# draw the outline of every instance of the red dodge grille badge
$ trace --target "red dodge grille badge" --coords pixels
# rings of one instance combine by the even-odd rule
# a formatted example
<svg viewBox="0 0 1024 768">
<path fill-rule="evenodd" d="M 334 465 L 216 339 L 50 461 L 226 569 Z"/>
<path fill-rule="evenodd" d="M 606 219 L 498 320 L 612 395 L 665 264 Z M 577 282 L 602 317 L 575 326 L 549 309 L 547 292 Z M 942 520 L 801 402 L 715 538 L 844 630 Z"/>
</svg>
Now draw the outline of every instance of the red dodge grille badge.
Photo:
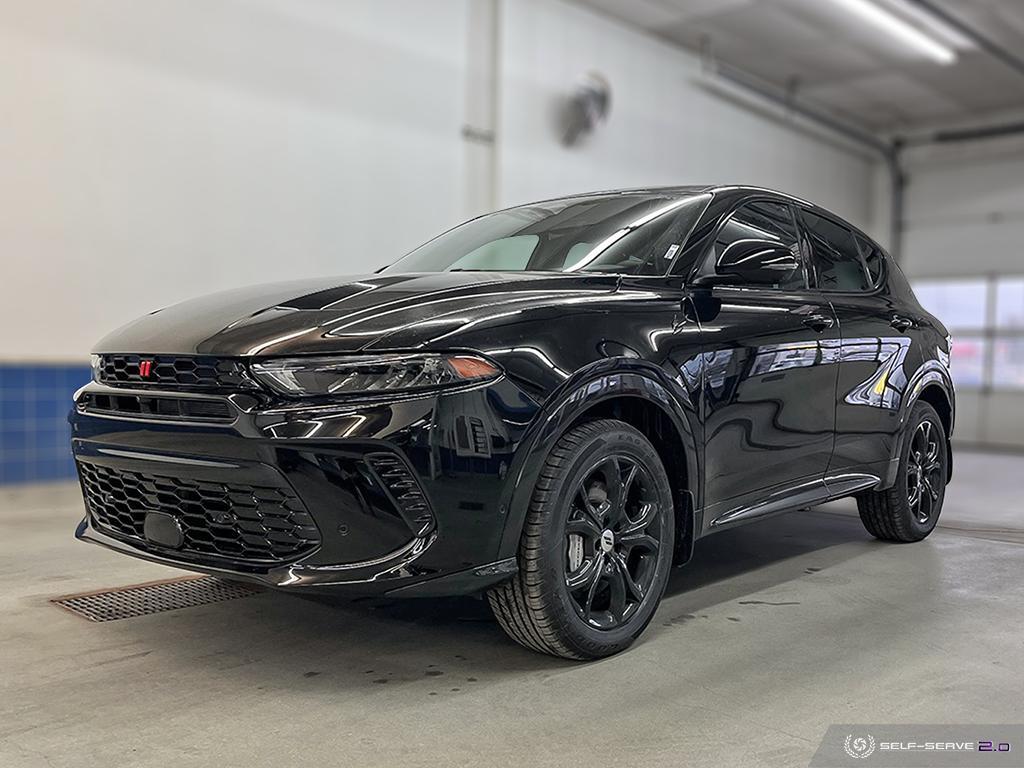
<svg viewBox="0 0 1024 768">
<path fill-rule="evenodd" d="M 144 378 L 150 377 L 152 370 L 153 360 L 140 360 L 139 365 L 139 375 Z"/>
</svg>

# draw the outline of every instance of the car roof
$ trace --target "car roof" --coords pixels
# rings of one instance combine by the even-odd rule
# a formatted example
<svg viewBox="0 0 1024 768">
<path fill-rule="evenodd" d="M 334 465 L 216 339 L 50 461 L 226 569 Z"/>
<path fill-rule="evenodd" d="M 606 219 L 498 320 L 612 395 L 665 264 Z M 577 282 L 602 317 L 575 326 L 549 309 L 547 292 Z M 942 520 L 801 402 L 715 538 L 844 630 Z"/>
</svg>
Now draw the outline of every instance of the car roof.
<svg viewBox="0 0 1024 768">
<path fill-rule="evenodd" d="M 808 200 L 777 190 L 755 185 L 733 184 L 694 184 L 688 185 L 654 186 L 600 190 L 559 196 L 530 202 L 515 206 L 540 204 L 557 201 L 562 201 L 619 195 L 628 196 L 657 196 L 680 197 L 703 194 L 741 197 L 761 193 L 790 201 L 836 221 L 847 227 L 882 251 L 886 252 L 875 239 L 844 217 Z"/>
<path fill-rule="evenodd" d="M 813 203 L 793 195 L 773 189 L 754 185 L 732 184 L 710 184 L 698 185 L 687 185 L 655 186 L 600 190 L 568 195 L 553 199 L 567 199 L 583 197 L 621 195 L 657 195 L 680 196 L 699 194 L 718 194 L 733 193 L 737 194 L 764 193 L 789 199 L 808 206 L 817 207 Z"/>
<path fill-rule="evenodd" d="M 702 194 L 732 194 L 741 195 L 755 193 L 763 193 L 782 198 L 810 207 L 821 208 L 809 201 L 781 191 L 754 185 L 720 184 L 655 186 L 598 190 L 564 195 L 528 202 L 521 205 L 530 205 L 561 201 L 620 195 L 627 196 L 657 196 L 680 197 Z"/>
</svg>

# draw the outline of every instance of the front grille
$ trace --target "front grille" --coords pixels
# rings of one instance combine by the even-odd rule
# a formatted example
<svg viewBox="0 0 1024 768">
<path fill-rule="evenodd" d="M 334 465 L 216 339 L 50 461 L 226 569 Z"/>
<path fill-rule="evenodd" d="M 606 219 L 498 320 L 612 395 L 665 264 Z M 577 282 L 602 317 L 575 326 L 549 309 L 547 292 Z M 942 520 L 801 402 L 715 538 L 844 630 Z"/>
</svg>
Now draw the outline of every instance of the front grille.
<svg viewBox="0 0 1024 768">
<path fill-rule="evenodd" d="M 224 400 L 193 398 L 182 398 L 142 395 L 85 393 L 79 401 L 79 405 L 84 411 L 122 416 L 227 423 L 235 420 L 230 407 Z"/>
<path fill-rule="evenodd" d="M 145 542 L 144 528 L 147 512 L 163 512 L 175 517 L 185 540 L 179 551 L 206 559 L 224 559 L 237 562 L 278 563 L 292 561 L 316 548 L 320 542 L 320 533 L 300 499 L 287 487 L 236 485 L 140 473 L 79 461 L 78 466 L 87 506 L 95 525 L 116 537 Z"/>
<path fill-rule="evenodd" d="M 109 355 L 101 355 L 98 377 L 102 383 L 114 386 L 157 387 L 164 389 L 231 390 L 252 389 L 257 387 L 242 361 L 230 358 L 220 358 L 207 356 L 127 355 Z M 149 370 L 147 375 L 143 376 L 146 366 Z"/>
</svg>

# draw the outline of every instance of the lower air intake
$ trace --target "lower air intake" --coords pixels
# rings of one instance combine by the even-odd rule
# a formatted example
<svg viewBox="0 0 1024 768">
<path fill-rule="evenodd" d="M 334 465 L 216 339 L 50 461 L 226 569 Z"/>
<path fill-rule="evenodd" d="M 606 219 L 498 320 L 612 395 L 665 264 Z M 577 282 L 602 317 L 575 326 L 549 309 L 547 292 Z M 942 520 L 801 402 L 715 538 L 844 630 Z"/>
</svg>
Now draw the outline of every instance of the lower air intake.
<svg viewBox="0 0 1024 768">
<path fill-rule="evenodd" d="M 146 517 L 155 512 L 175 521 L 181 532 L 181 545 L 172 552 L 200 561 L 258 564 L 273 564 L 293 561 L 315 549 L 320 544 L 320 532 L 299 498 L 288 486 L 263 486 L 205 481 L 117 469 L 80 460 L 78 466 L 88 510 L 95 525 L 105 532 L 148 549 L 158 549 L 164 542 L 148 541 L 146 534 Z"/>
</svg>

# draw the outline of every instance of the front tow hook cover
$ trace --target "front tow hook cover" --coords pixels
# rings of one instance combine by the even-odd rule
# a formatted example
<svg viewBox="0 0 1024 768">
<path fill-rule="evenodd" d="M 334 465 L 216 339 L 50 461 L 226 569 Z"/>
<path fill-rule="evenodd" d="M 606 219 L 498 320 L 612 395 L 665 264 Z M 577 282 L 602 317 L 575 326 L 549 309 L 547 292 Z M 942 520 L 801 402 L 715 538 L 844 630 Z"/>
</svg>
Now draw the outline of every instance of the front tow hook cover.
<svg viewBox="0 0 1024 768">
<path fill-rule="evenodd" d="M 180 549 L 184 543 L 184 536 L 179 522 L 175 516 L 161 512 L 151 511 L 146 513 L 144 521 L 144 536 L 148 542 L 165 548 Z"/>
</svg>

